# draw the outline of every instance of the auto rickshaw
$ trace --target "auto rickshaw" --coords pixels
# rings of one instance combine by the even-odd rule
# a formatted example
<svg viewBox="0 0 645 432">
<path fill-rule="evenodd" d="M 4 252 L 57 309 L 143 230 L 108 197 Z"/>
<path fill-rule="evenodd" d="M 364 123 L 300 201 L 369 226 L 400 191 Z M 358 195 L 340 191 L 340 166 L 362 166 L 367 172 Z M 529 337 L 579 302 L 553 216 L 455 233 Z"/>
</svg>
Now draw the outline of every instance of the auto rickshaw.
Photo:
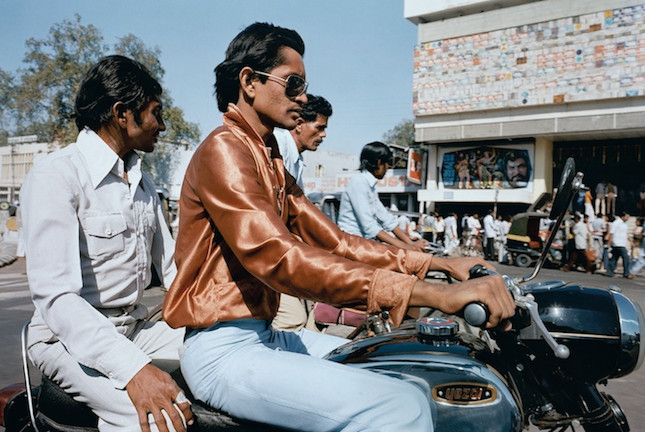
<svg viewBox="0 0 645 432">
<path fill-rule="evenodd" d="M 540 212 L 527 212 L 514 215 L 507 239 L 506 248 L 510 258 L 515 265 L 521 267 L 527 267 L 535 263 L 542 252 L 544 241 L 548 236 L 548 231 L 551 224 L 548 221 L 548 214 Z M 560 266 L 562 259 L 562 243 L 556 241 L 551 247 L 547 256 L 548 261 L 553 265 Z"/>
</svg>

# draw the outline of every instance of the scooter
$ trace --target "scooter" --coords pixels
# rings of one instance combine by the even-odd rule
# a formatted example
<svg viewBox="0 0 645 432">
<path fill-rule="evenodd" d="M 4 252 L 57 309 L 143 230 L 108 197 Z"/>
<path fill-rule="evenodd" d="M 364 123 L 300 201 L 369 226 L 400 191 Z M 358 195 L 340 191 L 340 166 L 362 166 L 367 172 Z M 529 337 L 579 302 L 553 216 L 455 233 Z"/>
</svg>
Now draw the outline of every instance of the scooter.
<svg viewBox="0 0 645 432">
<path fill-rule="evenodd" d="M 351 341 L 328 354 L 330 360 L 408 381 L 424 389 L 432 412 L 435 431 L 523 431 L 533 425 L 542 430 L 563 431 L 581 428 L 587 432 L 626 432 L 630 430 L 626 417 L 612 396 L 597 388 L 608 380 L 627 375 L 640 368 L 645 354 L 644 341 L 645 320 L 640 306 L 618 291 L 584 287 L 559 280 L 532 282 L 548 257 L 543 253 L 530 276 L 515 278 L 502 276 L 517 305 L 512 331 L 482 330 L 488 319 L 488 309 L 481 303 L 468 304 L 459 316 L 448 316 L 435 312 L 405 323 L 397 329 L 390 329 L 387 312 L 370 316 L 350 335 Z M 0 412 L 6 432 L 25 431 L 77 431 L 96 430 L 96 419 L 88 409 L 79 405 L 45 378 L 38 388 L 32 388 L 28 374 L 26 351 L 22 346 L 27 390 L 17 391 Z M 241 421 L 194 401 L 193 410 L 197 421 L 192 430 L 207 431 L 279 431 L 268 426 Z M 565 165 L 550 216 L 560 225 L 575 193 L 582 185 L 582 174 L 575 172 L 575 162 L 570 158 Z M 488 269 L 478 267 L 471 269 L 471 278 L 488 274 Z M 544 250 L 548 250 L 558 229 L 553 229 Z M 174 374 L 180 385 L 185 386 L 180 375 Z"/>
</svg>

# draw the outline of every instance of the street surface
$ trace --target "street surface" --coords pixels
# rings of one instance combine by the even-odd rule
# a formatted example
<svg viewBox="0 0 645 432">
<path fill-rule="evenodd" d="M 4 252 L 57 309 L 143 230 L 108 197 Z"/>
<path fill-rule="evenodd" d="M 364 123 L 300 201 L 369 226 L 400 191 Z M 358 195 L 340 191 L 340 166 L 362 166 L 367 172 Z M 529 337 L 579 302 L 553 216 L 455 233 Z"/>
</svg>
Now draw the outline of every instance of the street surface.
<svg viewBox="0 0 645 432">
<path fill-rule="evenodd" d="M 33 312 L 33 306 L 29 298 L 24 259 L 20 258 L 13 263 L 0 268 L 0 326 L 3 330 L 0 334 L 0 388 L 22 380 L 20 353 L 20 328 L 30 317 Z M 645 399 L 645 366 L 626 377 L 610 381 L 606 389 L 600 389 L 612 394 L 625 412 L 633 432 L 645 432 L 645 411 L 642 406 Z M 542 269 L 536 280 L 548 280 L 559 279 L 571 282 L 576 282 L 584 286 L 604 288 L 612 284 L 621 287 L 624 294 L 645 308 L 645 276 L 639 276 L 632 280 L 617 277 L 612 279 L 596 274 L 586 274 L 574 271 L 567 273 L 552 269 Z M 511 276 L 521 276 L 530 273 L 530 269 L 525 269 L 494 263 L 499 272 Z M 162 294 L 159 290 L 154 289 L 146 291 L 146 304 L 151 305 L 161 302 Z M 38 381 L 38 373 L 34 371 L 32 380 Z M 531 428 L 532 432 L 538 428 Z M 0 432 L 5 430 L 0 427 Z"/>
</svg>

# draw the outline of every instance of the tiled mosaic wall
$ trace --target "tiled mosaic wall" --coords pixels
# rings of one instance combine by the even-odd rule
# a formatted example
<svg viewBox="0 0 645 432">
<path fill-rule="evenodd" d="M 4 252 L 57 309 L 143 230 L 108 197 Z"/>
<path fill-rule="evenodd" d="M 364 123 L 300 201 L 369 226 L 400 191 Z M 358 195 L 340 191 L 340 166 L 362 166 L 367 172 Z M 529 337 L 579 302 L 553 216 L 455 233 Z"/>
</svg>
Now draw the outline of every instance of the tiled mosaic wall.
<svg viewBox="0 0 645 432">
<path fill-rule="evenodd" d="M 640 5 L 472 35 L 425 43 L 415 48 L 413 109 L 416 116 L 422 115 L 538 105 L 645 95 L 645 5 Z"/>
</svg>

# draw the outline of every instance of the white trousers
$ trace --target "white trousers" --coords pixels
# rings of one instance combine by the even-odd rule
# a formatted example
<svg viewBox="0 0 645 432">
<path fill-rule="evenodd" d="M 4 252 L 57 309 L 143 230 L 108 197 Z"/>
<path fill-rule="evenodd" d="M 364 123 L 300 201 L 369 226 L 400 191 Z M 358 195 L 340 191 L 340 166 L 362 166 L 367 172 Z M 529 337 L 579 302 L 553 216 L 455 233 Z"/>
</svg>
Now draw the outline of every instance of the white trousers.
<svg viewBox="0 0 645 432">
<path fill-rule="evenodd" d="M 140 432 L 137 412 L 125 389 L 116 389 L 111 380 L 97 371 L 79 364 L 68 352 L 60 340 L 52 343 L 39 342 L 30 347 L 29 354 L 35 366 L 46 376 L 56 383 L 76 400 L 88 405 L 99 418 L 99 428 L 100 432 L 113 431 Z M 134 343 L 154 360 L 170 361 L 174 360 L 178 363 L 180 351 L 183 345 L 184 329 L 172 329 L 164 322 L 149 322 L 129 337 Z M 151 424 L 151 430 L 157 430 L 156 425 Z M 172 431 L 172 423 L 167 424 Z"/>
</svg>

